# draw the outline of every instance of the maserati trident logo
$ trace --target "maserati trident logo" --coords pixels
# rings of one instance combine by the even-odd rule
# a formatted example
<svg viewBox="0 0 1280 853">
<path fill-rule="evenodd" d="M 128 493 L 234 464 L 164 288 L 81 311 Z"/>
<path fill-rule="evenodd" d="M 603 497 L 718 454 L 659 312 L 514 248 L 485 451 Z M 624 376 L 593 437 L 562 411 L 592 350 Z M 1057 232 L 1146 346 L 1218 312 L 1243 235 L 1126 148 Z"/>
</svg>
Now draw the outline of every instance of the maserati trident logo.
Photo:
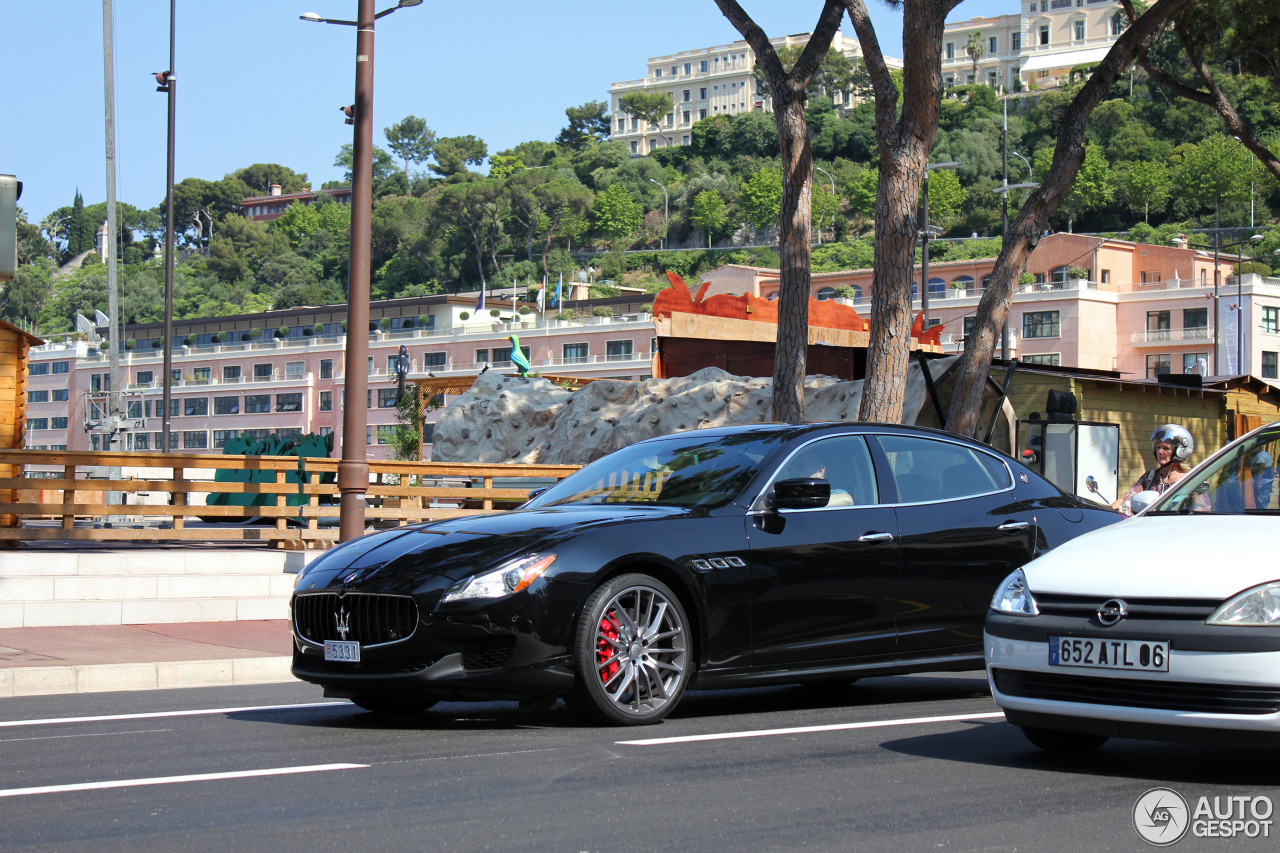
<svg viewBox="0 0 1280 853">
<path fill-rule="evenodd" d="M 350 629 L 349 624 L 349 611 L 345 606 L 339 608 L 335 614 L 335 626 L 341 640 L 346 640 Z"/>
<path fill-rule="evenodd" d="M 1096 614 L 1099 622 L 1104 626 L 1112 626 L 1118 623 L 1128 615 L 1127 610 L 1127 606 L 1124 601 L 1117 599 L 1110 599 L 1102 604 L 1098 609 Z"/>
</svg>

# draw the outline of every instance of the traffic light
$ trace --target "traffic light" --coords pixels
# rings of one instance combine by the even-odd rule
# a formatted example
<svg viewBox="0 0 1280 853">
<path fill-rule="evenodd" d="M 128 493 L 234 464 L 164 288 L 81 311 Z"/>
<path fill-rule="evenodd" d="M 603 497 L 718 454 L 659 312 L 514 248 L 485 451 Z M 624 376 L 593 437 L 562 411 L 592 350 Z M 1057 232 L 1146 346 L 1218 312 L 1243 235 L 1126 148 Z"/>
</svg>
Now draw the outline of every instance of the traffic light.
<svg viewBox="0 0 1280 853">
<path fill-rule="evenodd" d="M 7 281 L 12 279 L 16 273 L 17 263 L 17 239 L 16 235 L 17 213 L 17 202 L 21 195 L 22 183 L 13 176 L 0 174 L 0 281 Z"/>
</svg>

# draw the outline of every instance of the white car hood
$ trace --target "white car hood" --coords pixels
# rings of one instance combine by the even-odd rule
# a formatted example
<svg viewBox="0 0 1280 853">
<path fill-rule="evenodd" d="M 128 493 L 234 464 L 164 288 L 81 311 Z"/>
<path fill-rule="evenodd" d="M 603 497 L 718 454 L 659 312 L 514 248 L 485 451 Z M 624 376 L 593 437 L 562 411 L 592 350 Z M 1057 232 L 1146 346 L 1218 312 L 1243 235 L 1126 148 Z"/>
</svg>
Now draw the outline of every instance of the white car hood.
<svg viewBox="0 0 1280 853">
<path fill-rule="evenodd" d="M 1274 549 L 1275 535 L 1280 532 L 1280 521 L 1268 517 L 1193 515 L 1136 517 L 1101 529 L 1069 541 L 1024 567 L 1030 592 L 1139 598 L 1196 598 L 1225 599 L 1248 588 L 1280 578 L 1280 557 Z"/>
</svg>

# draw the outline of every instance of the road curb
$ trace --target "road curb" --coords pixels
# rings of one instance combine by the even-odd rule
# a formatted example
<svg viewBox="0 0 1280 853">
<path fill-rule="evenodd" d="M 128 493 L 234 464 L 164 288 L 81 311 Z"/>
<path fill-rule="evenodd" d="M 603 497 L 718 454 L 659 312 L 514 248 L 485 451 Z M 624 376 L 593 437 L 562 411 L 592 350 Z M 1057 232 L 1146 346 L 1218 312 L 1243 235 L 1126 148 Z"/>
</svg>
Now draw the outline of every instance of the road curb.
<svg viewBox="0 0 1280 853">
<path fill-rule="evenodd" d="M 290 672 L 292 658 L 288 656 L 272 656 L 190 661 L 52 666 L 42 667 L 17 667 L 0 670 L 0 697 L 10 697 L 187 688 L 292 682 L 296 680 Z"/>
</svg>

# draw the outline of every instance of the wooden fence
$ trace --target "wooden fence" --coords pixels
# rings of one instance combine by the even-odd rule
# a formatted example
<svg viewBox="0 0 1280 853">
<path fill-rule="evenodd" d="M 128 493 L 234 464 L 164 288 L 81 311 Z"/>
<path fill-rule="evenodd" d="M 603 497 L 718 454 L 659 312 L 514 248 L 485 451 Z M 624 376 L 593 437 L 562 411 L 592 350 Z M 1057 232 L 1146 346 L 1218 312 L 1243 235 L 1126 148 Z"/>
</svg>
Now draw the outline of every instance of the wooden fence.
<svg viewBox="0 0 1280 853">
<path fill-rule="evenodd" d="M 15 450 L 0 450 L 0 465 L 21 473 L 23 466 L 62 469 L 57 478 L 0 477 L 0 548 L 24 540 L 159 541 L 268 540 L 280 548 L 329 547 L 338 539 L 339 493 L 335 480 L 337 459 L 307 457 Z M 373 526 L 401 526 L 422 521 L 501 511 L 515 506 L 527 499 L 527 488 L 495 487 L 495 479 L 522 478 L 564 479 L 579 466 L 372 461 L 365 520 Z M 240 506 L 206 505 L 199 495 L 220 493 L 232 495 L 266 495 L 271 505 Z M 169 469 L 169 477 L 105 479 L 108 469 L 118 467 L 129 469 Z M 214 471 L 256 472 L 269 482 L 215 482 Z M 303 505 L 287 506 L 287 496 L 302 496 Z M 227 523 L 188 527 L 186 522 L 196 520 Z M 245 526 L 246 521 L 258 518 L 270 520 L 267 525 Z"/>
</svg>

